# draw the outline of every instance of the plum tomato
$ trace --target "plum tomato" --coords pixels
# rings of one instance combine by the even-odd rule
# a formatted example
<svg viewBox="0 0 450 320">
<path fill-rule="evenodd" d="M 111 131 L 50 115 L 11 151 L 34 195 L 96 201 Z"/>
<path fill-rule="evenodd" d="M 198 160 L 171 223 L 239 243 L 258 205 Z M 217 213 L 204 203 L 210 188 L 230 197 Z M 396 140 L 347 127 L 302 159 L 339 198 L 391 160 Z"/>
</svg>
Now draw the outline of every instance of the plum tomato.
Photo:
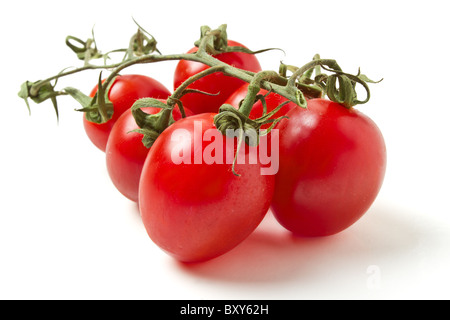
<svg viewBox="0 0 450 320">
<path fill-rule="evenodd" d="M 283 227 L 300 236 L 325 236 L 335 234 L 347 228 L 360 219 L 372 204 L 379 192 L 384 178 L 386 166 L 386 149 L 383 137 L 379 129 L 371 119 L 354 108 L 348 109 L 337 103 L 324 99 L 313 99 L 308 101 L 307 109 L 296 108 L 287 113 L 288 119 L 283 119 L 278 125 L 280 138 L 279 149 L 279 162 L 280 168 L 276 176 L 275 192 L 271 208 L 274 215 Z"/>
<path fill-rule="evenodd" d="M 84 114 L 83 118 L 84 128 L 87 135 L 93 144 L 103 151 L 105 151 L 108 138 L 114 124 L 121 115 L 128 109 L 130 109 L 136 100 L 147 97 L 165 99 L 171 95 L 170 91 L 162 84 L 156 80 L 147 76 L 134 74 L 125 74 L 117 77 L 111 86 L 108 98 L 112 103 L 114 108 L 114 112 L 111 119 L 104 123 L 100 124 L 88 121 Z M 98 86 L 95 86 L 89 95 L 92 97 L 96 94 Z"/>
<path fill-rule="evenodd" d="M 231 250 L 244 240 L 259 224 L 269 209 L 274 187 L 274 175 L 261 175 L 261 162 L 253 163 L 249 161 L 237 162 L 235 168 L 238 177 L 232 172 L 232 161 L 236 148 L 236 138 L 225 136 L 214 127 L 214 113 L 204 113 L 179 120 L 166 129 L 157 139 L 150 150 L 142 171 L 139 190 L 139 204 L 143 223 L 150 238 L 164 251 L 181 262 L 199 262 L 214 258 Z M 252 147 L 243 144 L 239 150 L 247 155 Z"/>
<path fill-rule="evenodd" d="M 224 101 L 245 82 L 237 78 L 228 76 L 218 72 L 204 77 L 196 81 L 189 86 L 190 89 L 195 89 L 216 95 L 207 95 L 199 93 L 190 93 L 183 96 L 181 100 L 184 106 L 196 114 L 210 112 L 217 113 Z M 256 56 L 252 54 L 241 52 L 227 52 L 213 56 L 221 61 L 240 69 L 255 72 L 261 71 L 261 66 Z M 176 67 L 174 75 L 174 89 L 178 88 L 180 85 L 190 77 L 210 67 L 206 65 L 195 61 L 180 60 Z M 242 44 L 232 40 L 228 40 L 228 46 L 246 47 Z M 194 47 L 188 53 L 196 52 L 198 48 Z"/>
</svg>

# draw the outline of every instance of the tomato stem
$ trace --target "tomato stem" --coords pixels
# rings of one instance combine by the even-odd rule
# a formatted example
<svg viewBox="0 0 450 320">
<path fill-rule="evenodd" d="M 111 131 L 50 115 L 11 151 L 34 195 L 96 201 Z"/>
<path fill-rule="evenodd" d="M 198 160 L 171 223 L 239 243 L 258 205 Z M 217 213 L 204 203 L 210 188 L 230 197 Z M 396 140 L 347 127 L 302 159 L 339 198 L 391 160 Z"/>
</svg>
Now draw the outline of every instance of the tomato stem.
<svg viewBox="0 0 450 320">
<path fill-rule="evenodd" d="M 256 99 L 256 97 L 261 89 L 261 83 L 264 81 L 268 81 L 270 86 L 279 79 L 280 75 L 274 71 L 262 71 L 257 73 L 250 82 L 248 87 L 246 96 L 243 101 L 239 109 L 241 113 L 248 117 L 249 116 Z M 272 89 L 268 90 L 272 92 Z"/>
<path fill-rule="evenodd" d="M 179 106 L 182 116 L 185 117 L 184 109 L 181 101 L 180 100 L 181 96 L 186 92 L 188 86 L 199 79 L 215 72 L 219 72 L 224 68 L 221 66 L 216 66 L 207 69 L 191 77 L 180 86 L 174 92 L 167 100 L 166 104 L 156 99 L 150 98 L 143 98 L 136 101 L 131 108 L 133 116 L 137 124 L 142 129 L 137 131 L 144 135 L 143 141 L 145 146 L 149 148 L 154 142 L 160 133 L 162 133 L 171 123 L 173 119 L 172 112 L 176 104 Z M 159 113 L 150 115 L 141 110 L 143 107 L 155 107 L 163 109 Z"/>
<path fill-rule="evenodd" d="M 227 47 L 227 40 L 226 25 L 221 25 L 218 29 L 212 30 L 206 26 L 201 27 L 201 38 L 194 44 L 199 47 L 196 53 L 171 54 L 167 55 L 152 54 L 156 49 L 156 40 L 147 38 L 143 33 L 147 33 L 139 25 L 138 33 L 132 37 L 128 50 L 123 49 L 115 50 L 110 52 L 126 51 L 125 59 L 118 63 L 106 65 L 94 65 L 87 62 L 91 59 L 102 57 L 108 57 L 108 54 L 102 55 L 97 49 L 94 38 L 86 42 L 73 37 L 68 37 L 69 44 L 76 53 L 83 55 L 85 62 L 84 66 L 73 70 L 65 71 L 41 81 L 33 82 L 26 82 L 22 87 L 18 95 L 26 100 L 30 98 L 37 103 L 44 101 L 48 97 L 52 97 L 52 101 L 56 101 L 56 96 L 69 93 L 64 91 L 55 91 L 49 83 L 53 80 L 87 70 L 102 69 L 113 70 L 101 86 L 107 97 L 109 86 L 113 80 L 122 70 L 133 65 L 175 60 L 187 60 L 202 63 L 210 67 L 206 72 L 189 79 L 177 89 L 172 97 L 168 102 L 172 107 L 176 103 L 180 105 L 179 97 L 189 92 L 188 85 L 202 77 L 215 72 L 221 72 L 228 76 L 234 77 L 249 83 L 249 91 L 239 110 L 248 118 L 256 96 L 261 89 L 278 94 L 302 107 L 306 107 L 306 100 L 305 95 L 309 97 L 321 97 L 323 91 L 332 100 L 340 103 L 347 107 L 368 102 L 370 95 L 367 82 L 373 82 L 363 75 L 351 75 L 343 72 L 335 60 L 331 59 L 322 59 L 317 55 L 310 62 L 299 68 L 291 66 L 284 66 L 279 73 L 268 71 L 256 74 L 252 72 L 236 68 L 217 59 L 213 55 L 217 53 L 229 52 L 235 49 Z M 354 88 L 357 83 L 361 84 L 367 92 L 367 98 L 361 101 L 356 98 L 356 92 Z M 112 117 L 111 113 L 105 114 L 104 99 L 100 97 L 97 101 L 102 120 L 105 121 L 104 117 Z M 74 40 L 83 45 L 81 48 L 73 45 L 69 40 Z M 290 77 L 285 77 L 286 69 L 294 72 Z M 332 72 L 330 76 L 321 73 L 321 69 Z M 310 79 L 314 67 L 316 75 L 314 79 Z M 266 49 L 257 52 L 262 52 L 271 49 Z M 149 42 L 147 47 L 144 41 Z"/>
<path fill-rule="evenodd" d="M 202 71 L 192 76 L 183 82 L 174 92 L 171 96 L 172 99 L 178 100 L 184 95 L 186 91 L 188 86 L 199 79 L 214 73 L 223 71 L 224 67 L 221 65 L 217 65 Z M 213 95 L 217 93 L 204 93 Z M 201 91 L 196 91 L 199 92 Z"/>
</svg>

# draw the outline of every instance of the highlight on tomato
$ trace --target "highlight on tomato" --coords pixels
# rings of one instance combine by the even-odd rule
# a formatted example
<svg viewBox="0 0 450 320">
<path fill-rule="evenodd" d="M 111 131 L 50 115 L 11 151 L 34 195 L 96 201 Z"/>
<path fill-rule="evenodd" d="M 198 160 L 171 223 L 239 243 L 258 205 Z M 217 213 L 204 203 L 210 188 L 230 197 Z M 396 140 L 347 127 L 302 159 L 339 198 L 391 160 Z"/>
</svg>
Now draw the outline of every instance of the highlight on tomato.
<svg viewBox="0 0 450 320">
<path fill-rule="evenodd" d="M 108 97 L 114 108 L 114 112 L 111 119 L 104 123 L 97 123 L 89 121 L 84 113 L 83 120 L 84 128 L 87 135 L 93 144 L 101 150 L 105 151 L 109 135 L 115 123 L 120 116 L 133 105 L 136 100 L 148 97 L 164 99 L 170 96 L 171 92 L 162 84 L 158 81 L 145 75 L 133 74 L 124 74 L 116 77 L 113 84 L 111 85 Z M 90 94 L 91 98 L 97 93 L 98 85 L 93 88 Z"/>
<path fill-rule="evenodd" d="M 308 101 L 307 109 L 296 108 L 287 113 L 288 119 L 283 119 L 278 125 L 280 136 L 279 152 L 280 168 L 276 176 L 275 190 L 271 208 L 274 215 L 282 226 L 299 236 L 325 236 L 335 234 L 344 230 L 360 219 L 373 203 L 379 192 L 384 178 L 386 166 L 386 149 L 383 137 L 379 129 L 371 119 L 354 108 L 346 108 L 339 104 L 325 99 L 313 99 Z"/>
<path fill-rule="evenodd" d="M 142 220 L 148 234 L 155 244 L 175 259 L 185 262 L 196 262 L 208 260 L 228 252 L 244 240 L 259 224 L 269 209 L 274 188 L 274 174 L 260 174 L 264 166 L 258 158 L 253 163 L 249 161 L 237 161 L 233 169 L 233 161 L 237 148 L 237 139 L 223 134 L 215 128 L 213 113 L 205 113 L 179 120 L 162 132 L 153 145 L 145 161 L 141 176 L 139 190 L 139 204 Z M 243 142 L 239 152 L 246 160 L 252 152 L 259 152 L 258 147 L 250 147 Z"/>
<path fill-rule="evenodd" d="M 192 93 L 184 95 L 181 99 L 184 106 L 196 114 L 211 112 L 217 113 L 219 108 L 232 93 L 246 82 L 235 77 L 227 76 L 222 73 L 215 73 L 200 79 L 188 87 L 189 88 L 205 92 L 212 95 L 207 95 L 200 93 Z M 261 71 L 261 67 L 257 57 L 253 54 L 242 52 L 225 52 L 213 56 L 219 60 L 240 69 L 255 72 Z M 210 67 L 206 65 L 195 61 L 180 60 L 176 67 L 174 74 L 174 89 L 178 88 L 182 83 L 192 76 Z M 247 48 L 242 44 L 232 40 L 228 40 L 228 47 L 242 47 Z M 195 47 L 188 51 L 188 53 L 196 52 L 199 48 Z"/>
</svg>

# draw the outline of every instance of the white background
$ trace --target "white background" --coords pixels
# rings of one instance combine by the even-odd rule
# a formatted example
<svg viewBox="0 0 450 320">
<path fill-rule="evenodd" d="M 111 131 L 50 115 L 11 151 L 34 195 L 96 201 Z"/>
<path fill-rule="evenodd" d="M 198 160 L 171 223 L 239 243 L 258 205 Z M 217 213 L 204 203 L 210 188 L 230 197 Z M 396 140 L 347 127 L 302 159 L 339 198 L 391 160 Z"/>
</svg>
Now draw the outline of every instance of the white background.
<svg viewBox="0 0 450 320">
<path fill-rule="evenodd" d="M 174 1 L 87 1 L 67 2 L 45 1 L 13 1 L 0 10 L 1 53 L 0 178 L 0 299 L 446 299 L 450 298 L 449 137 L 450 105 L 448 96 L 450 51 L 448 46 L 450 26 L 446 1 L 245 1 Z M 81 65 L 64 43 L 67 34 L 88 39 L 94 25 L 98 47 L 104 52 L 128 45 L 129 38 L 136 30 L 132 17 L 156 37 L 163 54 L 185 52 L 198 39 L 201 25 L 218 26 L 226 22 L 229 36 L 255 50 L 270 47 L 284 48 L 286 54 L 276 51 L 259 55 L 263 68 L 277 70 L 280 60 L 300 67 L 318 53 L 323 57 L 336 59 L 345 71 L 356 73 L 358 67 L 372 79 L 385 78 L 380 84 L 372 85 L 372 98 L 369 104 L 357 107 L 376 122 L 384 134 L 388 150 L 388 167 L 383 187 L 376 201 L 364 217 L 349 229 L 335 236 L 315 239 L 292 238 L 269 215 L 252 235 L 234 250 L 214 260 L 202 264 L 184 265 L 173 260 L 151 242 L 140 220 L 137 207 L 116 191 L 109 179 L 104 163 L 104 154 L 96 149 L 86 137 L 76 103 L 67 96 L 60 99 L 60 121 L 58 125 L 50 103 L 32 106 L 31 116 L 17 95 L 21 82 L 41 79 L 57 73 L 66 67 Z M 174 63 L 167 62 L 129 69 L 154 77 L 171 89 Z M 88 92 L 98 79 L 97 71 L 60 80 L 59 88 L 70 85 Z"/>
</svg>

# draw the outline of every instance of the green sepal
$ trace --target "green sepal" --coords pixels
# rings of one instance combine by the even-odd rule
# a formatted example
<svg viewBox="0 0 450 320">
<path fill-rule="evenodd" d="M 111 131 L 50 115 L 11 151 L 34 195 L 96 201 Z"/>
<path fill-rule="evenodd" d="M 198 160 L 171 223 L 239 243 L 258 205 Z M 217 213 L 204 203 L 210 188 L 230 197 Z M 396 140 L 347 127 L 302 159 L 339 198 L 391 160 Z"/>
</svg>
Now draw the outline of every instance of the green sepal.
<svg viewBox="0 0 450 320">
<path fill-rule="evenodd" d="M 114 110 L 112 102 L 107 103 L 104 107 L 107 112 L 102 114 L 99 110 L 99 105 L 96 100 L 97 95 L 93 98 L 90 97 L 82 93 L 82 92 L 75 88 L 67 87 L 63 90 L 70 95 L 77 101 L 81 104 L 82 108 L 76 109 L 75 110 L 80 112 L 84 112 L 87 120 L 91 122 L 99 124 L 107 122 L 112 117 Z"/>
<path fill-rule="evenodd" d="M 68 87 L 64 88 L 65 93 L 66 92 L 70 95 L 84 107 L 81 109 L 76 109 L 77 111 L 81 111 L 85 112 L 88 111 L 92 111 L 94 108 L 91 106 L 93 98 L 90 97 L 84 94 L 79 90 L 75 88 L 71 87 Z"/>
<path fill-rule="evenodd" d="M 131 37 L 128 48 L 116 49 L 103 54 L 104 63 L 106 64 L 107 60 L 110 59 L 110 54 L 115 53 L 124 52 L 125 54 L 121 62 L 130 61 L 139 57 L 151 54 L 155 52 L 162 54 L 157 47 L 157 42 L 155 38 L 148 32 L 139 25 L 133 18 L 133 20 L 138 27 L 137 32 Z"/>
<path fill-rule="evenodd" d="M 240 52 L 250 54 L 257 54 L 272 50 L 279 50 L 285 53 L 284 49 L 276 48 L 270 48 L 254 51 L 242 46 L 228 46 L 227 25 L 222 23 L 217 29 L 213 30 L 208 26 L 201 26 L 201 38 L 194 43 L 195 46 L 199 47 L 202 41 L 207 35 L 212 34 L 215 36 L 213 37 L 209 37 L 205 47 L 206 52 L 212 55 L 218 55 L 216 54 L 235 52 Z"/>
<path fill-rule="evenodd" d="M 101 58 L 103 57 L 102 53 L 98 50 L 95 39 L 94 35 L 94 31 L 92 28 L 92 38 L 90 38 L 85 41 L 73 36 L 67 36 L 65 41 L 67 46 L 77 55 L 78 59 L 83 60 L 87 66 L 90 60 L 95 59 Z M 77 42 L 81 46 L 78 46 L 71 42 Z"/>
<path fill-rule="evenodd" d="M 364 74 L 360 74 L 360 71 L 358 71 L 357 77 L 361 80 L 367 83 L 372 83 L 374 84 L 379 83 L 384 80 L 383 79 L 383 78 L 377 81 L 372 80 L 365 75 Z"/>
<path fill-rule="evenodd" d="M 242 138 L 245 137 L 245 143 L 250 146 L 257 146 L 259 143 L 259 139 L 258 130 L 260 129 L 261 123 L 255 120 L 253 120 L 231 105 L 227 104 L 223 104 L 219 109 L 219 113 L 214 116 L 214 123 L 218 131 L 225 135 L 230 133 L 234 135 L 234 131 L 239 130 L 242 134 Z"/>
<path fill-rule="evenodd" d="M 29 82 L 27 81 L 21 85 L 20 90 L 18 93 L 18 96 L 23 99 L 24 99 L 25 102 L 29 112 L 30 115 L 31 113 L 31 109 L 28 101 L 29 95 Z"/>
<path fill-rule="evenodd" d="M 134 18 L 132 19 L 138 27 L 138 31 L 132 38 L 130 42 L 130 46 L 128 50 L 129 54 L 133 55 L 137 57 L 150 54 L 154 52 L 161 53 L 157 48 L 157 42 L 155 38 L 148 32 L 138 24 Z"/>
<path fill-rule="evenodd" d="M 270 48 L 262 49 L 254 51 L 248 48 L 239 46 L 227 46 L 226 50 L 223 52 L 240 52 L 249 54 L 253 54 L 253 55 L 257 54 L 262 53 L 273 50 L 279 50 L 285 53 L 285 52 L 283 49 L 279 48 Z"/>
<path fill-rule="evenodd" d="M 151 148 L 154 143 L 159 136 L 161 134 L 151 129 L 136 129 L 129 132 L 134 132 L 139 133 L 143 135 L 142 141 L 143 145 L 147 148 Z"/>
<path fill-rule="evenodd" d="M 163 131 L 174 122 L 172 114 L 173 108 L 161 101 L 154 98 L 143 98 L 136 101 L 131 108 L 132 114 L 139 128 L 131 132 L 137 132 L 143 134 L 142 142 L 146 148 L 150 148 Z M 149 107 L 158 108 L 162 110 L 156 114 L 148 114 L 141 109 Z"/>
<path fill-rule="evenodd" d="M 298 89 L 297 88 L 295 95 L 296 100 L 295 103 L 302 108 L 305 109 L 307 108 L 307 101 L 302 91 Z"/>
<path fill-rule="evenodd" d="M 67 87 L 63 90 L 70 95 L 77 101 L 81 104 L 82 108 L 74 110 L 84 112 L 88 121 L 99 124 L 104 123 L 108 121 L 112 118 L 114 111 L 114 107 L 112 102 L 108 99 L 109 92 L 115 80 L 114 79 L 110 81 L 108 87 L 104 90 L 101 80 L 101 72 L 100 74 L 98 88 L 96 95 L 93 98 L 86 95 L 79 90 L 75 88 L 71 87 Z"/>
<path fill-rule="evenodd" d="M 208 26 L 201 26 L 201 35 L 200 39 L 193 44 L 198 47 L 205 37 L 210 34 L 214 34 L 214 37 L 208 37 L 207 42 L 205 48 L 206 52 L 212 55 L 220 54 L 221 53 L 226 52 L 228 45 L 228 39 L 226 30 L 227 26 L 226 24 L 221 24 L 217 29 L 213 30 Z"/>
<path fill-rule="evenodd" d="M 58 92 L 54 90 L 55 85 L 53 85 L 49 82 L 41 83 L 41 81 L 31 82 L 27 81 L 22 84 L 18 93 L 18 96 L 24 100 L 27 106 L 29 112 L 31 115 L 31 109 L 29 103 L 28 98 L 37 104 L 41 103 L 49 99 L 51 100 L 58 120 L 59 118 L 59 114 L 57 102 L 56 97 L 65 93 L 61 92 Z M 35 88 L 38 88 L 36 92 L 32 92 L 36 90 Z"/>
<path fill-rule="evenodd" d="M 365 75 L 360 74 L 360 69 L 356 75 L 349 74 L 335 69 L 329 69 L 323 66 L 322 67 L 324 70 L 334 72 L 334 74 L 328 76 L 321 74 L 315 78 L 322 87 L 323 88 L 330 100 L 342 104 L 344 107 L 349 108 L 359 104 L 366 104 L 370 99 L 370 90 L 367 83 L 378 83 L 383 80 L 375 81 L 371 80 Z M 358 99 L 356 89 L 355 91 L 356 84 L 360 84 L 366 91 L 366 97 L 363 101 Z"/>
</svg>

